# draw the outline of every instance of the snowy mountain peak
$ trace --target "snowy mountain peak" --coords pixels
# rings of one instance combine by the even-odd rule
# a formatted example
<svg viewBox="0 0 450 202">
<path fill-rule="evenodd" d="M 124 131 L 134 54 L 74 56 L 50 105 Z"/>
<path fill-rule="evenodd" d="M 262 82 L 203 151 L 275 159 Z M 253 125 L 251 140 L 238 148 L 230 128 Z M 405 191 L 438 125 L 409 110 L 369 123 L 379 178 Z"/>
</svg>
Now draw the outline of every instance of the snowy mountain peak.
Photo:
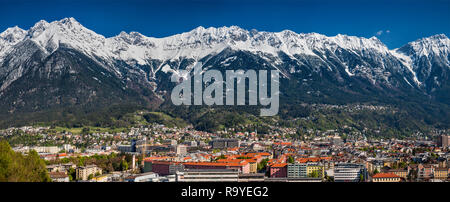
<svg viewBox="0 0 450 202">
<path fill-rule="evenodd" d="M 134 81 L 157 88 L 160 81 L 166 81 L 166 73 L 189 68 L 191 64 L 200 61 L 208 63 L 205 68 L 241 68 L 247 66 L 268 69 L 277 69 L 287 78 L 295 78 L 294 74 L 301 76 L 310 75 L 302 85 L 310 85 L 311 75 L 317 73 L 323 78 L 333 78 L 332 82 L 347 82 L 364 81 L 351 84 L 364 85 L 368 81 L 378 88 L 391 87 L 402 87 L 427 88 L 424 92 L 432 92 L 442 86 L 447 77 L 439 77 L 439 75 L 448 75 L 449 63 L 448 50 L 450 42 L 447 36 L 443 34 L 417 40 L 399 49 L 391 50 L 376 37 L 368 38 L 344 35 L 328 36 L 317 33 L 299 33 L 289 30 L 273 32 L 243 29 L 237 26 L 211 27 L 206 28 L 201 26 L 187 32 L 161 38 L 149 37 L 137 32 L 121 32 L 113 37 L 106 38 L 85 27 L 73 18 L 65 18 L 58 21 L 48 22 L 42 19 L 27 31 L 16 27 L 9 28 L 0 34 L 0 78 L 5 78 L 0 85 L 0 93 L 28 71 L 45 71 L 43 75 L 47 75 L 63 68 L 75 66 L 82 72 L 91 65 L 97 67 L 89 70 L 100 70 L 103 76 L 114 75 L 127 85 Z M 72 55 L 79 58 L 65 60 Z M 46 63 L 44 68 L 41 63 Z"/>
<path fill-rule="evenodd" d="M 448 46 L 450 43 L 450 39 L 444 34 L 439 34 L 424 38 L 408 43 L 415 46 L 425 46 L 429 48 L 429 47 L 436 46 L 441 47 Z"/>
<path fill-rule="evenodd" d="M 17 33 L 22 33 L 22 34 L 26 32 L 26 31 L 22 29 L 17 26 L 15 26 L 13 27 L 7 28 L 4 32 L 0 33 L 0 37 L 4 38 L 5 37 L 8 35 L 13 34 L 13 35 Z"/>
<path fill-rule="evenodd" d="M 4 32 L 0 33 L 0 63 L 4 54 L 8 52 L 13 46 L 21 41 L 25 38 L 27 32 L 17 26 L 15 26 L 5 30 Z"/>
<path fill-rule="evenodd" d="M 380 61 L 379 66 L 384 66 L 383 56 L 395 57 L 411 70 L 415 70 L 412 63 L 413 55 L 428 55 L 428 53 L 443 54 L 448 54 L 449 40 L 444 34 L 437 35 L 415 41 L 408 44 L 408 48 L 402 48 L 391 51 L 376 37 L 367 38 L 338 34 L 334 36 L 328 36 L 316 33 L 299 33 L 289 30 L 284 30 L 280 32 L 271 32 L 252 30 L 248 31 L 237 26 L 209 27 L 207 28 L 200 26 L 190 31 L 162 38 L 147 37 L 137 32 L 121 32 L 117 36 L 106 38 L 86 28 L 72 17 L 50 22 L 43 20 L 39 21 L 27 31 L 21 29 L 17 27 L 10 28 L 0 34 L 0 61 L 11 47 L 23 40 L 32 40 L 48 54 L 53 52 L 63 45 L 71 47 L 95 59 L 101 59 L 111 64 L 115 60 L 120 60 L 132 65 L 150 65 L 150 61 L 155 59 L 163 61 L 184 58 L 197 60 L 209 55 L 216 54 L 227 48 L 234 50 L 245 51 L 260 55 L 269 54 L 277 58 L 280 52 L 284 53 L 293 59 L 300 54 L 322 59 L 325 55 L 345 52 L 365 58 L 377 58 L 373 60 Z M 359 68 L 363 68 L 360 64 Z"/>
<path fill-rule="evenodd" d="M 127 39 L 132 38 L 134 39 L 139 38 L 145 38 L 147 37 L 141 34 L 142 33 L 131 31 L 133 32 L 127 33 L 123 31 L 122 30 L 118 36 L 117 34 L 117 37 L 124 38 L 129 38 Z"/>
<path fill-rule="evenodd" d="M 134 32 L 127 33 L 123 31 L 120 34 L 114 37 L 110 38 L 106 40 L 111 43 L 109 48 L 113 49 L 117 49 L 119 46 L 122 50 L 124 46 L 126 47 L 129 45 L 145 46 L 149 46 L 150 44 L 150 47 L 154 45 L 153 43 L 149 41 L 149 37 L 147 37 L 143 35 L 138 32 Z"/>
<path fill-rule="evenodd" d="M 74 24 L 78 25 L 80 24 L 75 18 L 71 17 L 67 18 L 64 18 L 59 21 L 58 22 L 62 24 L 72 25 Z"/>
<path fill-rule="evenodd" d="M 4 31 L 5 32 L 0 33 L 0 39 L 10 43 L 14 43 L 19 41 L 23 39 L 26 33 L 26 31 L 22 29 L 17 26 L 16 26 L 9 28 Z"/>
<path fill-rule="evenodd" d="M 41 20 L 28 30 L 27 38 L 33 41 L 40 46 L 44 50 L 49 53 L 53 52 L 59 48 L 61 44 L 67 45 L 77 49 L 89 55 L 105 55 L 98 49 L 103 46 L 105 42 L 105 38 L 86 28 L 73 18 L 65 18 L 58 21 L 54 21 L 50 23 L 44 20 Z"/>
<path fill-rule="evenodd" d="M 237 26 L 232 26 L 226 27 L 228 26 L 218 27 L 210 27 L 206 28 L 202 26 L 200 26 L 188 32 L 184 32 L 186 33 L 195 34 L 203 34 L 208 33 L 215 34 L 226 33 L 241 32 L 245 32 L 247 31 Z"/>
<path fill-rule="evenodd" d="M 444 34 L 437 34 L 435 35 L 434 35 L 428 38 L 439 40 L 445 40 L 449 38 Z"/>
<path fill-rule="evenodd" d="M 206 30 L 206 28 L 202 26 L 198 26 L 198 27 L 190 31 L 191 32 L 195 32 L 200 33 Z"/>
<path fill-rule="evenodd" d="M 42 33 L 49 25 L 49 23 L 48 22 L 44 20 L 41 20 L 38 22 L 32 27 L 28 30 L 28 33 L 29 37 L 33 37 L 38 35 Z"/>
<path fill-rule="evenodd" d="M 322 52 L 327 49 L 335 49 L 339 47 L 356 51 L 371 49 L 383 53 L 388 51 L 387 47 L 376 38 L 369 39 L 338 34 L 340 35 L 330 37 L 316 33 L 302 34 L 298 34 L 290 30 L 284 30 L 280 32 L 268 32 L 253 30 L 249 31 L 236 26 L 211 27 L 207 28 L 200 26 L 190 31 L 162 38 L 157 38 L 147 37 L 137 32 L 122 32 L 118 35 L 110 38 L 106 38 L 84 27 L 72 17 L 49 23 L 44 20 L 38 22 L 28 30 L 27 37 L 35 42 L 45 50 L 50 53 L 56 50 L 62 43 L 78 49 L 87 54 L 92 55 L 109 58 L 111 57 L 119 59 L 140 61 L 139 64 L 145 64 L 144 60 L 153 59 L 170 59 L 176 57 L 182 57 L 199 58 L 215 52 L 219 52 L 225 48 L 229 47 L 233 49 L 255 52 L 261 52 L 276 55 L 281 51 L 289 55 L 302 54 L 315 55 L 314 50 L 318 50 Z"/>
<path fill-rule="evenodd" d="M 206 28 L 202 26 L 200 26 L 188 32 L 186 32 L 169 37 L 165 37 L 168 38 L 175 37 L 179 39 L 185 40 L 199 40 L 203 42 L 206 42 L 211 40 L 228 39 L 237 39 L 236 35 L 237 36 L 248 35 L 248 31 L 241 28 L 237 26 L 223 27 L 217 27 L 219 28 L 212 27 Z"/>
<path fill-rule="evenodd" d="M 411 42 L 404 46 L 398 49 L 398 51 L 408 55 L 414 56 L 419 58 L 423 56 L 427 57 L 431 55 L 444 55 L 444 56 L 448 55 L 448 53 L 450 45 L 450 39 L 444 34 L 439 34 L 428 37 L 419 39 L 415 41 Z"/>
</svg>

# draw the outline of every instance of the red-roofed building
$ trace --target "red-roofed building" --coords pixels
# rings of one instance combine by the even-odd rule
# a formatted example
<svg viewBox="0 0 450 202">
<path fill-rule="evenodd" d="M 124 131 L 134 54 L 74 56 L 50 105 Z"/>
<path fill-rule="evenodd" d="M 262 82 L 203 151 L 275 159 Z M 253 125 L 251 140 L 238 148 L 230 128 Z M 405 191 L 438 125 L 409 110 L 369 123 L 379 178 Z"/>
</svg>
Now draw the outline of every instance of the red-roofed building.
<svg viewBox="0 0 450 202">
<path fill-rule="evenodd" d="M 286 178 L 287 176 L 287 163 L 276 163 L 269 166 L 270 173 L 270 177 L 273 178 Z"/>
<path fill-rule="evenodd" d="M 65 153 L 62 153 L 58 154 L 58 157 L 66 157 L 68 155 Z"/>
<path fill-rule="evenodd" d="M 189 169 L 236 169 L 240 171 L 240 172 L 244 174 L 248 174 L 250 171 L 250 166 L 249 162 L 246 161 L 241 159 L 236 159 L 240 161 L 236 162 L 189 162 L 183 163 L 184 167 L 184 168 Z M 221 160 L 225 160 L 227 159 L 223 159 Z"/>
<path fill-rule="evenodd" d="M 372 176 L 372 182 L 400 182 L 400 176 L 397 175 L 392 173 L 378 173 Z"/>
</svg>

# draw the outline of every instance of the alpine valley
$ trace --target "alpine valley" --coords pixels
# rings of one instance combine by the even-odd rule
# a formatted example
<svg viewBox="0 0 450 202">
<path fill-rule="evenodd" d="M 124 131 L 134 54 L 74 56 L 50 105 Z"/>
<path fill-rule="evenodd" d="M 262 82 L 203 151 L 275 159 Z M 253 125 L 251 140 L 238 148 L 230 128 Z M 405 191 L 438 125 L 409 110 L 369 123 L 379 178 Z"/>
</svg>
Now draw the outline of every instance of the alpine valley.
<svg viewBox="0 0 450 202">
<path fill-rule="evenodd" d="M 28 30 L 13 26 L 0 34 L 0 124 L 1 128 L 41 123 L 79 127 L 84 125 L 107 126 L 125 126 L 136 122 L 133 117 L 143 111 L 158 111 L 161 117 L 146 117 L 147 121 L 169 119 L 192 124 L 199 130 L 217 130 L 249 123 L 288 125 L 303 128 L 313 127 L 325 130 L 352 126 L 360 131 L 371 130 L 387 135 L 405 136 L 420 132 L 450 128 L 450 71 L 449 38 L 442 34 L 416 40 L 392 51 L 376 37 L 366 38 L 345 35 L 327 36 L 315 33 L 300 34 L 287 30 L 275 33 L 253 30 L 245 30 L 235 26 L 215 28 L 200 27 L 188 32 L 162 38 L 148 37 L 136 32 L 122 32 L 117 36 L 106 38 L 83 26 L 73 18 L 66 18 L 59 21 L 49 22 L 41 20 Z M 204 70 L 215 69 L 222 71 L 233 69 L 278 70 L 280 74 L 280 111 L 277 117 L 258 117 L 259 109 L 247 106 L 226 107 L 184 106 L 175 107 L 170 101 L 170 91 L 177 84 L 170 81 L 172 74 L 184 77 L 179 70 L 190 70 L 197 62 L 202 62 Z"/>
</svg>

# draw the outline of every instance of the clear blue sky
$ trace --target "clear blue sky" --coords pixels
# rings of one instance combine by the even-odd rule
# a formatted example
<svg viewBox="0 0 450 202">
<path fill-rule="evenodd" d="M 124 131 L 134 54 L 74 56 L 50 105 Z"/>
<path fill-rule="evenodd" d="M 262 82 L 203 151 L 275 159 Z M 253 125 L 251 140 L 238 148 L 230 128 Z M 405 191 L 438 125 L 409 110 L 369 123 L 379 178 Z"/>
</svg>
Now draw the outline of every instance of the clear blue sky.
<svg viewBox="0 0 450 202">
<path fill-rule="evenodd" d="M 24 29 L 30 28 L 33 24 L 42 19 L 49 21 L 58 20 L 65 17 L 74 17 L 82 24 L 92 30 L 107 37 L 116 35 L 123 31 L 137 31 L 147 36 L 162 37 L 188 31 L 198 26 L 213 27 L 236 25 L 246 29 L 255 29 L 263 31 L 280 31 L 287 29 L 300 33 L 316 32 L 334 37 L 337 33 L 366 37 L 376 36 L 391 48 L 396 48 L 408 42 L 420 38 L 442 33 L 450 37 L 450 0 L 390 0 L 366 0 L 354 1 L 346 0 L 342 1 L 334 0 L 244 0 L 157 0 L 153 1 L 135 0 L 122 1 L 114 0 L 77 0 L 56 1 L 52 0 L 0 0 L 0 32 L 9 27 L 17 25 Z"/>
</svg>

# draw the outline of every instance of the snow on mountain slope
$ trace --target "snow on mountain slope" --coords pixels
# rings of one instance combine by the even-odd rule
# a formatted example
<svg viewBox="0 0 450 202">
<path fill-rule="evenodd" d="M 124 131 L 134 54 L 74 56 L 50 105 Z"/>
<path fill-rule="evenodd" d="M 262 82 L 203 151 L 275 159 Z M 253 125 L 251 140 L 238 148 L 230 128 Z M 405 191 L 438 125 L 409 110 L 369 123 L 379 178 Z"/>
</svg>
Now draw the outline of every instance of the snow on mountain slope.
<svg viewBox="0 0 450 202">
<path fill-rule="evenodd" d="M 60 44 L 67 44 L 80 51 L 90 56 L 97 56 L 106 57 L 110 56 L 109 50 L 105 49 L 105 44 L 106 38 L 84 27 L 78 22 L 73 18 L 65 18 L 61 20 L 49 23 L 42 20 L 34 25 L 28 32 L 27 36 L 33 41 L 40 45 L 45 50 L 49 53 L 51 53 L 57 49 Z"/>
<path fill-rule="evenodd" d="M 359 52 L 363 50 L 373 50 L 386 55 L 389 51 L 385 45 L 375 38 L 368 39 L 343 35 L 338 35 L 334 37 L 329 37 L 315 33 L 309 34 L 298 34 L 288 30 L 276 33 L 268 32 L 250 32 L 235 26 L 230 27 L 208 28 L 199 27 L 191 31 L 163 38 L 157 38 L 147 37 L 133 32 L 129 34 L 123 33 L 115 37 L 108 39 L 112 48 L 122 56 L 122 59 L 135 59 L 142 62 L 147 58 L 167 60 L 168 59 L 181 57 L 196 58 L 201 58 L 209 54 L 219 52 L 228 47 L 232 49 L 266 53 L 274 55 L 281 51 L 289 55 L 301 54 L 316 55 L 313 50 L 335 49 L 338 47 Z M 128 43 L 136 40 L 140 43 Z M 116 45 L 121 44 L 121 46 Z"/>
<path fill-rule="evenodd" d="M 210 28 L 199 27 L 191 31 L 162 38 L 148 37 L 136 32 L 127 33 L 123 32 L 116 36 L 107 38 L 92 31 L 83 26 L 72 17 L 49 23 L 42 20 L 26 31 L 16 27 L 10 28 L 0 34 L 0 66 L 4 58 L 17 44 L 28 40 L 34 42 L 48 55 L 54 52 L 62 45 L 67 45 L 83 53 L 116 74 L 121 75 L 119 68 L 114 65 L 116 61 L 122 61 L 133 67 L 149 65 L 153 76 L 160 70 L 167 72 L 171 69 L 164 62 L 188 58 L 197 61 L 209 55 L 214 55 L 228 48 L 235 50 L 247 51 L 255 54 L 272 63 L 276 66 L 282 63 L 279 55 L 280 51 L 299 64 L 306 61 L 299 61 L 297 56 L 316 58 L 331 69 L 329 65 L 333 65 L 336 61 L 344 67 L 344 72 L 349 76 L 364 75 L 375 83 L 374 75 L 386 80 L 385 73 L 393 68 L 402 73 L 403 69 L 413 75 L 412 80 L 418 87 L 423 79 L 417 75 L 418 67 L 417 60 L 422 57 L 439 56 L 444 64 L 449 64 L 448 57 L 449 39 L 444 35 L 438 35 L 413 42 L 399 49 L 390 50 L 380 41 L 376 37 L 368 38 L 343 35 L 339 34 L 331 37 L 315 33 L 300 34 L 287 30 L 279 32 L 268 32 L 252 30 L 248 31 L 235 26 L 228 27 Z M 356 58 L 362 58 L 357 62 L 346 59 L 349 52 Z M 153 60 L 161 61 L 160 65 L 156 67 L 152 64 Z M 134 69 L 132 71 L 138 73 L 143 70 Z M 408 83 L 410 76 L 404 76 Z M 364 58 L 368 58 L 372 61 L 366 62 Z M 268 59 L 268 55 L 273 59 Z M 330 62 L 329 58 L 334 61 Z"/>
<path fill-rule="evenodd" d="M 450 40 L 446 35 L 442 34 L 438 34 L 430 37 L 419 39 L 415 41 L 409 43 L 399 48 L 392 51 L 393 54 L 401 60 L 410 71 L 414 73 L 415 80 L 421 85 L 428 80 L 428 88 L 434 88 L 430 86 L 439 85 L 439 81 L 435 81 L 438 77 L 445 76 L 445 72 L 448 72 L 450 69 L 450 58 L 449 54 Z M 431 78 L 432 82 L 433 84 L 429 83 Z"/>
<path fill-rule="evenodd" d="M 407 47 L 411 49 L 408 51 L 404 50 L 401 48 L 398 50 L 410 55 L 413 54 L 416 58 L 423 56 L 428 57 L 431 55 L 440 55 L 447 56 L 449 52 L 450 43 L 450 39 L 445 35 L 443 34 L 440 34 L 425 38 L 424 38 L 411 42 L 410 42 L 404 47 L 406 48 Z"/>
<path fill-rule="evenodd" d="M 0 62 L 2 61 L 2 57 L 15 45 L 19 42 L 22 41 L 27 33 L 26 31 L 16 26 L 15 27 L 9 28 L 0 34 Z"/>
<path fill-rule="evenodd" d="M 423 83 L 418 80 L 416 72 L 414 71 L 411 57 L 408 56 L 402 53 L 397 51 L 399 49 L 396 49 L 391 52 L 391 54 L 392 54 L 400 60 L 401 62 L 413 76 L 413 80 L 415 84 L 419 86 Z"/>
<path fill-rule="evenodd" d="M 338 47 L 358 52 L 365 50 L 372 50 L 384 54 L 389 52 L 386 46 L 374 37 L 369 39 L 343 35 L 338 35 L 334 37 L 329 37 L 315 33 L 307 34 L 298 34 L 288 30 L 276 33 L 268 32 L 247 31 L 236 26 L 215 28 L 207 28 L 199 27 L 189 32 L 162 38 L 147 37 L 137 32 L 126 33 L 122 32 L 114 37 L 106 38 L 84 27 L 73 18 L 66 18 L 49 23 L 43 20 L 40 21 L 27 31 L 16 28 L 10 28 L 2 34 L 1 49 L 2 53 L 21 40 L 30 39 L 38 44 L 49 53 L 53 52 L 62 44 L 67 44 L 90 56 L 95 56 L 107 59 L 113 58 L 127 61 L 134 60 L 141 65 L 145 65 L 149 59 L 157 59 L 166 60 L 183 57 L 198 59 L 212 53 L 217 53 L 228 47 L 239 50 L 267 53 L 275 55 L 280 51 L 290 55 L 300 54 L 315 55 L 314 50 L 336 49 Z M 2 42 L 8 40 L 5 35 L 9 36 L 9 42 Z M 10 36 L 10 32 L 14 32 L 14 36 Z"/>
</svg>

